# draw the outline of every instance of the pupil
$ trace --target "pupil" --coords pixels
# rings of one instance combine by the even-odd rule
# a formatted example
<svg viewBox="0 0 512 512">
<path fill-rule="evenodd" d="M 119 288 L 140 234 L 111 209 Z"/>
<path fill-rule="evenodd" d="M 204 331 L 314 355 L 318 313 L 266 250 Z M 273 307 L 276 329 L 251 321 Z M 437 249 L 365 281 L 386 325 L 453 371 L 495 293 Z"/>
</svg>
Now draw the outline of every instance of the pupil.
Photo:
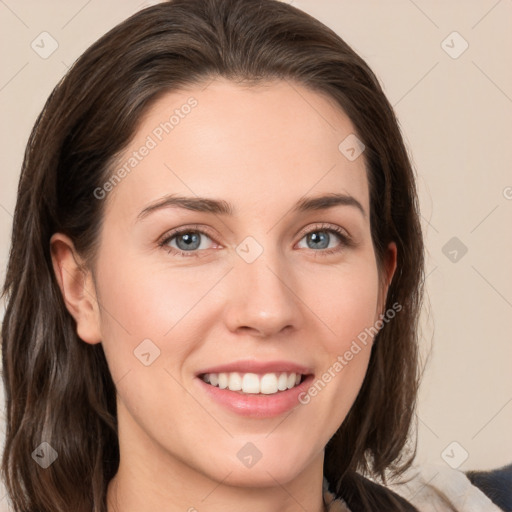
<svg viewBox="0 0 512 512">
<path fill-rule="evenodd" d="M 199 239 L 199 235 L 195 233 L 188 233 L 181 235 L 177 238 L 176 242 L 178 247 L 183 250 L 187 250 L 196 249 L 199 247 L 200 243 Z"/>
<path fill-rule="evenodd" d="M 318 248 L 323 249 L 328 247 L 329 243 L 329 235 L 325 232 L 317 232 L 315 233 L 311 233 L 308 237 L 308 241 L 313 243 L 313 247 L 311 248 Z"/>
</svg>

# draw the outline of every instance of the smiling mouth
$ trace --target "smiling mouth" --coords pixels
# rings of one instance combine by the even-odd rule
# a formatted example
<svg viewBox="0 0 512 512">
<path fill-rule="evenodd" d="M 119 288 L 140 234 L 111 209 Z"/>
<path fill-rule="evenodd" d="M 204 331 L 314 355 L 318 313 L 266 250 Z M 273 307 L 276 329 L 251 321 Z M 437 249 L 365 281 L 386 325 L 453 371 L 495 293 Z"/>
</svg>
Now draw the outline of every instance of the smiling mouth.
<svg viewBox="0 0 512 512">
<path fill-rule="evenodd" d="M 198 375 L 204 382 L 215 387 L 228 390 L 242 394 L 257 394 L 270 395 L 284 392 L 297 386 L 304 381 L 307 375 L 293 372 L 277 372 L 261 374 L 251 373 L 229 372 L 223 372 L 219 373 L 209 373 Z"/>
</svg>

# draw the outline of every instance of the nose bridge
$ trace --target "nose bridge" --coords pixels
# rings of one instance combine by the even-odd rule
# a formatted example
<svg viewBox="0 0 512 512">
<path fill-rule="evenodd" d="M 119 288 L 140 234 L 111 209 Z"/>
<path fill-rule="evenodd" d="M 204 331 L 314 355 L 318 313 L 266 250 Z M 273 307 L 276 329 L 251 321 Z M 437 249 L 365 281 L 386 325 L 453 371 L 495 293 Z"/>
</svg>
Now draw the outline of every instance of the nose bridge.
<svg viewBox="0 0 512 512">
<path fill-rule="evenodd" d="M 246 239 L 237 246 L 234 267 L 230 277 L 230 288 L 228 292 L 228 303 L 226 309 L 226 321 L 230 330 L 249 329 L 262 336 L 266 336 L 277 333 L 289 326 L 298 327 L 301 318 L 299 304 L 293 291 L 292 274 L 287 267 L 285 259 L 278 249 L 273 247 L 264 247 L 253 239 Z"/>
</svg>

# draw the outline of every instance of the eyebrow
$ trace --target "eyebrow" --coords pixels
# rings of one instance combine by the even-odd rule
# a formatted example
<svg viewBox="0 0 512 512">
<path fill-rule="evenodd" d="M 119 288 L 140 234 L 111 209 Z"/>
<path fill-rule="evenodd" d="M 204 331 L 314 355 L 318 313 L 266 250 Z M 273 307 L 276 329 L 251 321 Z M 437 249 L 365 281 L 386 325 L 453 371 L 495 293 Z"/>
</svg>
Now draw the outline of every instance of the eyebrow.
<svg viewBox="0 0 512 512">
<path fill-rule="evenodd" d="M 174 195 L 167 195 L 144 208 L 137 216 L 137 221 L 146 217 L 151 213 L 160 209 L 176 207 L 193 211 L 232 216 L 235 210 L 231 204 L 223 200 L 214 199 L 199 197 L 189 197 Z M 293 208 L 293 211 L 299 213 L 310 211 L 321 210 L 331 208 L 337 206 L 349 206 L 354 207 L 360 211 L 365 218 L 367 214 L 361 203 L 352 196 L 347 194 L 332 193 L 316 197 L 301 198 Z"/>
<path fill-rule="evenodd" d="M 357 208 L 361 212 L 364 217 L 366 217 L 366 213 L 364 208 L 358 200 L 352 196 L 347 194 L 332 193 L 332 194 L 323 195 L 318 197 L 304 198 L 299 200 L 294 208 L 294 211 L 299 212 L 327 209 L 332 207 L 341 205 L 344 206 L 351 206 Z"/>
</svg>

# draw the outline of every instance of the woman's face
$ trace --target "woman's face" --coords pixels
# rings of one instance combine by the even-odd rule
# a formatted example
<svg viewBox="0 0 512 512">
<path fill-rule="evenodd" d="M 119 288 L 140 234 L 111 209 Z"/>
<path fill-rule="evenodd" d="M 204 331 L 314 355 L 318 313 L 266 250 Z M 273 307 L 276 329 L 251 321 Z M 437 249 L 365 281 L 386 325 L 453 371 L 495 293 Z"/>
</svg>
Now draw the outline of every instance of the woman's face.
<svg viewBox="0 0 512 512">
<path fill-rule="evenodd" d="M 121 462 L 125 456 L 159 475 L 177 467 L 217 480 L 227 478 L 234 485 L 275 485 L 276 480 L 283 484 L 309 467 L 321 468 L 324 447 L 345 418 L 361 387 L 371 352 L 371 337 L 361 335 L 375 324 L 383 310 L 386 287 L 380 284 L 370 230 L 369 192 L 364 157 L 354 139 L 355 129 L 346 115 L 328 99 L 301 86 L 281 81 L 246 88 L 221 79 L 207 85 L 167 94 L 152 106 L 114 171 L 118 178 L 98 191 L 95 200 L 107 202 L 95 274 L 95 292 L 100 308 L 95 318 L 98 339 L 84 339 L 91 343 L 101 339 L 117 391 Z M 394 269 L 394 247 L 390 246 L 386 273 L 388 282 Z M 298 380 L 292 373 L 306 374 L 298 388 L 280 391 Z M 205 373 L 213 374 L 210 385 L 202 379 Z"/>
</svg>

